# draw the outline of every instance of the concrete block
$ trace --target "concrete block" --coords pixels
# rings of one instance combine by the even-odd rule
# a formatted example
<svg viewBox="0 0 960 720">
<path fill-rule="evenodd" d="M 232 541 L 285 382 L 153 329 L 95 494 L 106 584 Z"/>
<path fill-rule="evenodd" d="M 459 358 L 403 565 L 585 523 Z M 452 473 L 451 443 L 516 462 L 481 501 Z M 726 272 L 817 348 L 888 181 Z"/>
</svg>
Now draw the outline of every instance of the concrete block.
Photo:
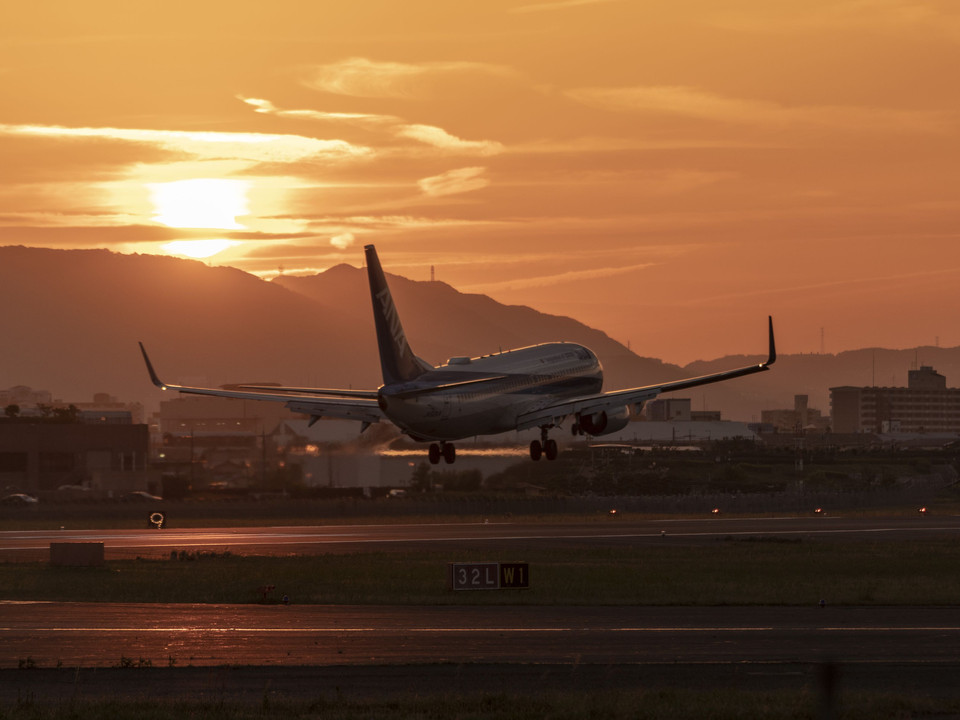
<svg viewBox="0 0 960 720">
<path fill-rule="evenodd" d="M 104 542 L 50 542 L 50 565 L 69 566 L 99 566 L 104 564 Z"/>
</svg>

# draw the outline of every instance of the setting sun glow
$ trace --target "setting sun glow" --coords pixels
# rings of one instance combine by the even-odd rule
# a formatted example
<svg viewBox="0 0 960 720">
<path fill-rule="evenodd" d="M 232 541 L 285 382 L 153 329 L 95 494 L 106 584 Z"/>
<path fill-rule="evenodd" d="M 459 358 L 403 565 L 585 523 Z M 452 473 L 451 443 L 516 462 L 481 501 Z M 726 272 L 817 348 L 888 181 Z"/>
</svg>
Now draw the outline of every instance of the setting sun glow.
<svg viewBox="0 0 960 720">
<path fill-rule="evenodd" d="M 211 257 L 234 245 L 233 241 L 226 239 L 201 239 L 199 240 L 179 240 L 170 242 L 163 245 L 163 249 L 167 254 L 184 256 L 196 259 L 201 259 Z"/>
<path fill-rule="evenodd" d="M 217 179 L 190 179 L 148 185 L 155 210 L 153 220 L 169 227 L 180 228 L 202 228 L 232 230 L 245 228 L 236 218 L 249 214 L 247 196 L 250 183 L 239 180 Z"/>
</svg>

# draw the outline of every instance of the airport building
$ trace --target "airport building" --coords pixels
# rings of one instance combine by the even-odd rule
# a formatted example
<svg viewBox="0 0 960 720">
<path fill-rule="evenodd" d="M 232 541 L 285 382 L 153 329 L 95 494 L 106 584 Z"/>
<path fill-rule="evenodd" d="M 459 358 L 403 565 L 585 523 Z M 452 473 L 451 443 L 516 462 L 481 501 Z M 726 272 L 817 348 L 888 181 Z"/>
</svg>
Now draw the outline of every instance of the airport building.
<svg viewBox="0 0 960 720">
<path fill-rule="evenodd" d="M 721 411 L 717 410 L 692 410 L 691 398 L 657 398 L 646 403 L 644 407 L 644 416 L 647 421 L 660 422 L 722 422 Z"/>
<path fill-rule="evenodd" d="M 862 387 L 844 386 L 830 388 L 833 430 L 839 433 L 960 433 L 960 388 L 947 388 L 946 379 L 929 366 L 909 371 L 907 387 Z"/>
<path fill-rule="evenodd" d="M 830 426 L 830 418 L 823 416 L 820 410 L 809 407 L 809 400 L 807 395 L 794 395 L 794 409 L 788 409 L 761 410 L 761 422 L 768 425 L 776 432 L 800 433 L 808 431 L 821 432 L 827 430 Z"/>
<path fill-rule="evenodd" d="M 53 398 L 51 392 L 44 390 L 35 390 L 27 386 L 20 385 L 4 390 L 0 390 L 0 408 L 6 408 L 9 406 L 14 405 L 21 409 L 43 405 L 53 405 Z"/>
<path fill-rule="evenodd" d="M 148 488 L 147 470 L 148 434 L 147 425 L 127 423 L 85 422 L 81 419 L 73 422 L 58 422 L 36 418 L 6 418 L 0 418 L 0 487 L 33 495 L 56 491 L 62 486 L 71 486 L 109 496 Z"/>
</svg>

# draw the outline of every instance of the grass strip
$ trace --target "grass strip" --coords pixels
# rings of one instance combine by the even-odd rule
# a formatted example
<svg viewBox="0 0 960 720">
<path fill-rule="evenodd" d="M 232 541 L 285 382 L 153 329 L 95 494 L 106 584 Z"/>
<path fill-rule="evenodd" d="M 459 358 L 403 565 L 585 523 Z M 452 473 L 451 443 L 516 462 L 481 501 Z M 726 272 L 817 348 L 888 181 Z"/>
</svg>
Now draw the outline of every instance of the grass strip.
<svg viewBox="0 0 960 720">
<path fill-rule="evenodd" d="M 100 568 L 58 567 L 43 563 L 0 563 L 0 600 L 197 603 L 256 603 L 265 599 L 261 587 L 273 586 L 265 600 L 276 602 L 285 595 L 298 604 L 364 604 L 657 605 L 799 605 L 825 602 L 846 605 L 948 605 L 960 603 L 960 545 L 946 537 L 911 541 L 858 541 L 827 543 L 750 538 L 724 539 L 698 546 L 647 546 L 632 548 L 588 548 L 524 549 L 520 543 L 513 549 L 492 551 L 488 548 L 271 557 L 236 556 L 229 553 L 175 553 L 176 559 L 141 559 L 110 561 Z M 447 563 L 497 560 L 529 562 L 530 589 L 495 591 L 450 591 L 447 582 Z"/>
</svg>

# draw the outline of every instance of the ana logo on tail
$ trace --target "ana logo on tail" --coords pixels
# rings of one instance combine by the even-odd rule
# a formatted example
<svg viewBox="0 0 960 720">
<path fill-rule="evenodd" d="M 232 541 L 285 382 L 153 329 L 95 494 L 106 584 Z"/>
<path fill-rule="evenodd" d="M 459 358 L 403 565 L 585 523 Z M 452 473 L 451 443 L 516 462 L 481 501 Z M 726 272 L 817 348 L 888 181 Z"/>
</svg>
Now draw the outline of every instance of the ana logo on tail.
<svg viewBox="0 0 960 720">
<path fill-rule="evenodd" d="M 397 347 L 398 353 L 398 358 L 404 356 L 408 351 L 406 339 L 400 320 L 399 315 L 388 288 L 385 287 L 375 295 L 381 305 L 382 310 L 389 327 L 388 328 L 391 336 Z"/>
</svg>

